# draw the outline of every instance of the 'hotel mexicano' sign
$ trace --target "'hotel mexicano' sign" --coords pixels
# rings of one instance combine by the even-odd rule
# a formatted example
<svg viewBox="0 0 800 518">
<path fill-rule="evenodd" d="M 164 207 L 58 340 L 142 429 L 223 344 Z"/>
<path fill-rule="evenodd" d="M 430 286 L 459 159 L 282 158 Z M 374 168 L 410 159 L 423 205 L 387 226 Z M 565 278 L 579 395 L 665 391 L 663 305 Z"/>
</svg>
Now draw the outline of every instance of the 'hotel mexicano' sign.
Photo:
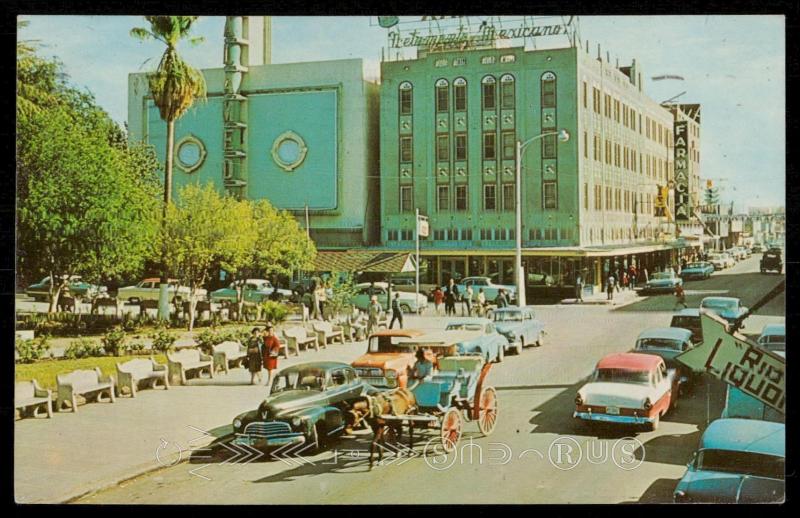
<svg viewBox="0 0 800 518">
<path fill-rule="evenodd" d="M 688 149 L 687 121 L 676 121 L 674 124 L 674 166 L 675 188 L 675 220 L 690 220 L 689 179 L 689 163 L 687 153 Z"/>
<path fill-rule="evenodd" d="M 491 45 L 495 40 L 548 36 L 554 36 L 568 34 L 568 28 L 571 23 L 572 18 L 565 24 L 556 24 L 537 26 L 522 24 L 518 27 L 497 29 L 494 25 L 482 23 L 476 31 L 471 31 L 463 25 L 459 27 L 457 32 L 436 34 L 415 28 L 404 35 L 398 30 L 393 30 L 388 33 L 390 48 L 417 47 L 423 47 L 431 51 L 444 50 L 462 50 Z M 423 21 L 438 17 L 423 17 Z"/>
</svg>

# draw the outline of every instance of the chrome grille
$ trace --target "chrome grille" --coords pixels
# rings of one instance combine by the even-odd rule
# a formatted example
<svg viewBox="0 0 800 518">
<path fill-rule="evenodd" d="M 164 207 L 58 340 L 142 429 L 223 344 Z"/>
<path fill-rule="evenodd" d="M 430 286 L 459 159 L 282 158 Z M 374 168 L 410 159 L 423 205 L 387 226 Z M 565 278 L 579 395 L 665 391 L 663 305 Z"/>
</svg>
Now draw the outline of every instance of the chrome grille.
<svg viewBox="0 0 800 518">
<path fill-rule="evenodd" d="M 355 370 L 359 377 L 382 377 L 383 373 L 382 369 L 378 368 L 356 368 Z"/>
<path fill-rule="evenodd" d="M 263 437 L 269 437 L 279 435 L 287 434 L 292 432 L 289 423 L 278 421 L 270 421 L 266 422 L 252 422 L 245 426 L 244 434 L 249 435 Z"/>
</svg>

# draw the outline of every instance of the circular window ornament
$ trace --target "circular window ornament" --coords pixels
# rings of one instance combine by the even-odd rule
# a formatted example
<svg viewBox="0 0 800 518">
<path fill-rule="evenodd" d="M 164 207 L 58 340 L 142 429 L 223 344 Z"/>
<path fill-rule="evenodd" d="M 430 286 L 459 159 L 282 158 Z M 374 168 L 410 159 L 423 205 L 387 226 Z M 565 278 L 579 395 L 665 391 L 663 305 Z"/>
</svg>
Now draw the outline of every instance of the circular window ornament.
<svg viewBox="0 0 800 518">
<path fill-rule="evenodd" d="M 292 171 L 301 165 L 305 158 L 308 150 L 304 140 L 297 134 L 292 131 L 287 131 L 276 138 L 273 144 L 271 153 L 273 158 L 277 165 L 286 171 Z"/>
<path fill-rule="evenodd" d="M 196 137 L 192 135 L 188 135 L 179 141 L 176 147 L 175 156 L 178 167 L 186 173 L 192 173 L 198 169 L 203 163 L 207 154 L 203 143 Z"/>
</svg>

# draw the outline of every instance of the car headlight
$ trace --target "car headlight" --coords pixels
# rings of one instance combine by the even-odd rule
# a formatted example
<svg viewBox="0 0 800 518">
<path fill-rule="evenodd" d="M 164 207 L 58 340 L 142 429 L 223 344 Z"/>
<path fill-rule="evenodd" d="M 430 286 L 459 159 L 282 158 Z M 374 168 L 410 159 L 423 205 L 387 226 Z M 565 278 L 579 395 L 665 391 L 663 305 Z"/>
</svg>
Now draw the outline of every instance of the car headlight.
<svg viewBox="0 0 800 518">
<path fill-rule="evenodd" d="M 234 419 L 233 424 L 234 429 L 238 430 L 239 429 L 242 427 L 242 422 L 239 418 L 235 418 L 237 419 Z"/>
<path fill-rule="evenodd" d="M 643 406 L 645 410 L 649 410 L 652 408 L 652 404 L 649 398 L 646 398 Z"/>
<path fill-rule="evenodd" d="M 575 399 L 575 404 L 579 406 L 582 405 L 583 405 L 583 399 L 580 393 L 577 393 Z"/>
<path fill-rule="evenodd" d="M 392 379 L 397 377 L 397 372 L 393 370 L 387 370 L 385 375 L 386 377 L 387 378 Z"/>
<path fill-rule="evenodd" d="M 295 428 L 296 428 L 300 427 L 303 421 L 301 417 L 297 416 L 296 416 L 291 419 L 291 425 Z"/>
</svg>

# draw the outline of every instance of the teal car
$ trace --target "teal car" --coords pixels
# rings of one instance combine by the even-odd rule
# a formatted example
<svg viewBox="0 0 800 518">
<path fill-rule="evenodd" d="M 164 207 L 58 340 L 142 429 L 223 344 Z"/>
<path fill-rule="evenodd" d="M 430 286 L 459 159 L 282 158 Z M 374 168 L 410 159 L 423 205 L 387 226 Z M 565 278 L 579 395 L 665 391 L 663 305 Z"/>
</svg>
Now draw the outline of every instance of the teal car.
<svg viewBox="0 0 800 518">
<path fill-rule="evenodd" d="M 273 298 L 276 290 L 268 280 L 260 279 L 247 279 L 243 288 L 244 292 L 244 301 L 251 303 L 260 303 Z M 225 301 L 233 302 L 237 302 L 237 296 L 236 283 L 232 283 L 227 287 L 213 291 L 210 295 L 210 300 L 217 303 Z M 276 289 L 281 299 L 287 298 L 293 295 L 291 291 L 283 289 Z"/>
<path fill-rule="evenodd" d="M 472 317 L 455 320 L 448 323 L 445 329 L 447 331 L 475 331 L 475 336 L 456 343 L 457 352 L 461 355 L 479 355 L 487 362 L 501 362 L 504 358 L 505 349 L 509 348 L 508 338 L 498 332 L 492 320 L 485 318 Z"/>
<path fill-rule="evenodd" d="M 785 500 L 785 424 L 753 419 L 724 418 L 712 422 L 702 435 L 699 446 L 673 494 L 674 501 L 682 503 L 779 503 Z"/>
<path fill-rule="evenodd" d="M 708 262 L 694 262 L 689 264 L 684 268 L 682 270 L 680 276 L 684 281 L 688 280 L 705 279 L 709 278 L 715 270 L 714 266 Z"/>
<path fill-rule="evenodd" d="M 80 276 L 75 275 L 70 276 L 69 285 L 70 294 L 85 300 L 95 298 L 99 293 L 108 291 L 106 287 L 84 282 Z M 49 275 L 37 283 L 31 285 L 26 289 L 25 294 L 37 301 L 48 301 L 50 296 L 51 281 Z"/>
</svg>

